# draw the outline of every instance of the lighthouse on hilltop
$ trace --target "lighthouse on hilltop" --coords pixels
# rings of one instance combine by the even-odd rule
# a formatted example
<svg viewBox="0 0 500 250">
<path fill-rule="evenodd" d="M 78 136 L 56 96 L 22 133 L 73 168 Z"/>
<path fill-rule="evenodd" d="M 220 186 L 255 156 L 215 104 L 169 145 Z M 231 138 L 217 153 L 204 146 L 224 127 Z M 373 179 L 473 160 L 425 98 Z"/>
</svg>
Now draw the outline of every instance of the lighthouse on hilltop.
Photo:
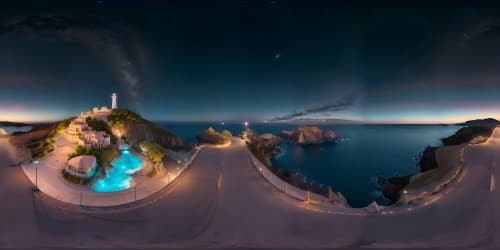
<svg viewBox="0 0 500 250">
<path fill-rule="evenodd" d="M 117 97 L 116 93 L 113 93 L 111 97 L 112 101 L 112 107 L 110 108 L 114 109 L 117 109 Z"/>
</svg>

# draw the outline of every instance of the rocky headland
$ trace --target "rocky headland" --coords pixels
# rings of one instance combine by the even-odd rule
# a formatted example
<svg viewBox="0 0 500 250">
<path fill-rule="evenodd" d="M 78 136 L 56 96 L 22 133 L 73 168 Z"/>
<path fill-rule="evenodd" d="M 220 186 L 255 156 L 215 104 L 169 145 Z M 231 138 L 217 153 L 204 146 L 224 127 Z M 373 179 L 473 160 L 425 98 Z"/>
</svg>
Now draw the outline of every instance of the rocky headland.
<svg viewBox="0 0 500 250">
<path fill-rule="evenodd" d="M 111 115 L 108 116 L 107 121 L 111 124 L 113 131 L 115 131 L 118 136 L 121 137 L 131 144 L 135 144 L 142 141 L 147 141 L 155 143 L 166 148 L 179 148 L 189 146 L 178 136 L 169 130 L 159 126 L 158 125 L 143 118 L 132 111 L 116 109 L 112 111 Z"/>
<path fill-rule="evenodd" d="M 287 130 L 283 130 L 280 135 L 282 138 L 288 142 L 302 145 L 322 143 L 325 142 L 332 142 L 338 139 L 339 137 L 335 132 L 331 130 L 325 131 L 321 130 L 319 127 L 310 125 L 305 125 L 303 126 L 298 126 L 295 130 L 291 131 Z"/>
<path fill-rule="evenodd" d="M 446 138 L 441 139 L 443 146 L 439 147 L 434 147 L 428 146 L 423 152 L 419 162 L 420 172 L 412 175 L 391 177 L 379 182 L 383 186 L 382 191 L 385 197 L 389 199 L 391 203 L 395 203 L 400 200 L 401 194 L 404 189 L 408 187 L 413 187 L 427 185 L 432 182 L 438 182 L 443 178 L 447 177 L 449 172 L 455 169 L 450 163 L 449 155 L 456 157 L 456 148 L 461 145 L 468 143 L 476 144 L 485 142 L 491 135 L 493 131 L 500 124 L 496 119 L 488 118 L 489 119 L 473 120 L 458 124 L 465 126 L 459 129 L 452 135 Z"/>
</svg>

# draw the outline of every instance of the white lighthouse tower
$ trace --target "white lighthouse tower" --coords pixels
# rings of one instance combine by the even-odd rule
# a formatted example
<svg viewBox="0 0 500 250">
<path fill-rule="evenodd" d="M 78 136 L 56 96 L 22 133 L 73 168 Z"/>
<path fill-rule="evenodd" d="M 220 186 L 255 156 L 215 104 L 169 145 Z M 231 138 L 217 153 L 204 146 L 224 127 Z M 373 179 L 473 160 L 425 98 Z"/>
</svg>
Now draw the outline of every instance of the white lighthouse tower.
<svg viewBox="0 0 500 250">
<path fill-rule="evenodd" d="M 113 93 L 111 97 L 112 101 L 112 109 L 117 109 L 117 97 L 116 93 Z"/>
</svg>

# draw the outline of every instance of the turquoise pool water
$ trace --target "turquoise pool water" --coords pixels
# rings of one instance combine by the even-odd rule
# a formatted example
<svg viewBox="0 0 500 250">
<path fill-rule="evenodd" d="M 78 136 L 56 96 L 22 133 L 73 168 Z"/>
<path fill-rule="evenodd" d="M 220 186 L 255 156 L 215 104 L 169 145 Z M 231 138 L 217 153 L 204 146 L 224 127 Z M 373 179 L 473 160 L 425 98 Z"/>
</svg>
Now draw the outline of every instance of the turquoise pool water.
<svg viewBox="0 0 500 250">
<path fill-rule="evenodd" d="M 92 189 L 96 192 L 113 192 L 123 190 L 130 188 L 132 177 L 131 175 L 138 171 L 142 168 L 142 162 L 140 158 L 132 154 L 129 149 L 121 149 L 121 156 L 116 160 L 111 163 L 113 169 L 107 172 L 105 178 L 97 180 Z"/>
</svg>

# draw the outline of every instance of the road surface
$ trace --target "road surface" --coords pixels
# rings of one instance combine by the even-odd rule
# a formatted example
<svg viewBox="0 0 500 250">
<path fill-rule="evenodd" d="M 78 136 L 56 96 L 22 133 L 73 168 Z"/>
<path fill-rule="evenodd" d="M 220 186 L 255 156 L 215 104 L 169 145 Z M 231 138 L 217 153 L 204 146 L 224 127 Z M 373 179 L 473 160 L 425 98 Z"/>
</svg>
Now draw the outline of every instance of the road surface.
<svg viewBox="0 0 500 250">
<path fill-rule="evenodd" d="M 0 248 L 61 248 L 98 249 L 107 248 L 130 249 L 199 248 L 203 249 L 246 248 L 281 249 L 287 248 L 300 249 L 343 247 L 347 248 L 428 247 L 495 247 L 499 245 L 499 234 L 500 216 L 496 216 L 500 206 L 500 195 L 497 190 L 490 192 L 489 186 L 493 162 L 499 158 L 500 146 L 496 140 L 492 140 L 486 145 L 467 147 L 465 151 L 466 172 L 461 182 L 451 187 L 451 191 L 438 202 L 409 212 L 386 215 L 341 215 L 320 213 L 305 208 L 309 205 L 289 197 L 276 189 L 263 179 L 251 164 L 243 142 L 235 138 L 231 146 L 223 148 L 207 148 L 202 150 L 193 164 L 176 183 L 136 206 L 111 209 L 87 209 L 62 203 L 39 193 L 33 193 L 31 184 L 21 170 L 12 164 L 15 158 L 13 150 L 5 139 L 0 139 Z"/>
</svg>

